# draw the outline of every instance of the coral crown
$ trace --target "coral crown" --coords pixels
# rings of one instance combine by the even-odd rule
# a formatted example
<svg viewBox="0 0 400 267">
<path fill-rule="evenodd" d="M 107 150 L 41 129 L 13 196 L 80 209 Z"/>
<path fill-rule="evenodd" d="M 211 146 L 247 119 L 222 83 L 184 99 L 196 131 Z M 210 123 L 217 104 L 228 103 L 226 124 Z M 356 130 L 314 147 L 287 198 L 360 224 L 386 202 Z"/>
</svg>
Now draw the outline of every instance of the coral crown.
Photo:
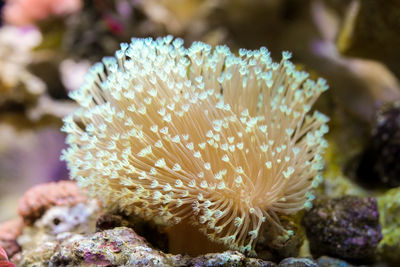
<svg viewBox="0 0 400 267">
<path fill-rule="evenodd" d="M 72 177 L 93 196 L 99 198 L 107 208 L 136 214 L 146 219 L 160 219 L 166 223 L 175 224 L 187 218 L 214 241 L 221 242 L 239 251 L 253 251 L 262 223 L 283 229 L 278 219 L 278 214 L 293 214 L 309 205 L 313 197 L 308 190 L 322 177 L 318 174 L 323 165 L 321 154 L 328 143 L 322 137 L 328 130 L 327 117 L 318 112 L 310 113 L 311 107 L 320 94 L 328 88 L 324 80 L 320 79 L 316 82 L 308 79 L 308 73 L 296 71 L 293 64 L 289 61 L 290 53 L 284 52 L 280 63 L 273 63 L 267 48 L 252 51 L 241 49 L 237 57 L 225 46 L 212 47 L 200 42 L 193 43 L 189 49 L 184 48 L 182 40 L 169 37 L 156 39 L 133 39 L 130 44 L 122 44 L 115 57 L 103 59 L 103 63 L 96 63 L 87 76 L 85 85 L 70 95 L 81 105 L 77 111 L 64 119 L 63 131 L 68 134 L 67 141 L 69 148 L 64 151 L 62 158 L 67 161 Z"/>
</svg>

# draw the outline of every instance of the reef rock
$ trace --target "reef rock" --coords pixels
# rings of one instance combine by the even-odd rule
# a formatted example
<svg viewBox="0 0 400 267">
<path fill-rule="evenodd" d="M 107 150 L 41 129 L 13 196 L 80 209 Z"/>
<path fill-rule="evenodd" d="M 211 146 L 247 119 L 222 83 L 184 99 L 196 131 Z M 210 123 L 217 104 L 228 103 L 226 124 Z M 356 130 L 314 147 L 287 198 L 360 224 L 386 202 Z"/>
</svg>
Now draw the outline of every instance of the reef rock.
<svg viewBox="0 0 400 267">
<path fill-rule="evenodd" d="M 380 221 L 382 226 L 382 230 L 383 238 L 378 247 L 378 252 L 379 256 L 382 260 L 384 259 L 390 262 L 395 266 L 400 266 L 400 219 L 400 187 L 392 189 L 387 192 L 382 196 L 378 198 L 378 203 L 380 215 Z"/>
<path fill-rule="evenodd" d="M 326 256 L 323 256 L 319 258 L 318 257 L 317 262 L 320 267 L 355 267 L 355 266 L 350 264 L 343 260 L 338 259 Z"/>
<path fill-rule="evenodd" d="M 286 258 L 293 257 L 297 257 L 305 238 L 304 230 L 301 226 L 300 220 L 301 216 L 281 216 L 280 221 L 285 229 L 289 230 L 293 233 L 292 235 L 282 236 L 279 231 L 279 230 L 273 227 L 264 227 L 260 233 L 260 238 L 257 242 L 256 247 L 257 256 L 262 259 L 271 261 L 278 262 Z"/>
<path fill-rule="evenodd" d="M 335 199 L 316 199 L 313 204 L 315 206 L 304 214 L 303 223 L 306 229 L 306 233 L 309 240 L 311 253 L 316 257 L 326 255 L 354 261 L 369 261 L 374 258 L 377 245 L 382 238 L 381 229 L 379 222 L 379 214 L 376 199 L 371 197 L 363 198 L 352 196 L 347 196 Z"/>
<path fill-rule="evenodd" d="M 307 258 L 294 258 L 290 257 L 283 260 L 279 263 L 278 267 L 319 267 L 319 266 L 314 260 Z"/>
<path fill-rule="evenodd" d="M 123 266 L 171 266 L 175 260 L 177 260 L 182 256 L 170 257 L 166 257 L 165 254 L 150 247 L 144 239 L 136 234 L 132 229 L 125 227 L 119 227 L 96 233 L 90 236 L 83 236 L 73 240 L 67 240 L 61 244 L 61 249 L 51 257 L 50 263 L 56 265 L 70 265 L 75 266 L 91 264 L 99 266 L 107 266 L 112 265 Z"/>
<path fill-rule="evenodd" d="M 92 200 L 87 202 L 79 203 L 73 206 L 55 206 L 46 211 L 43 216 L 39 219 L 31 226 L 26 226 L 23 230 L 22 235 L 18 238 L 18 242 L 22 249 L 21 255 L 18 260 L 18 264 L 22 266 L 29 266 L 29 264 L 35 263 L 35 266 L 48 266 L 50 259 L 63 245 L 60 245 L 66 240 L 72 242 L 80 239 L 81 235 L 95 232 L 95 223 L 98 216 L 99 206 L 97 200 Z"/>
</svg>

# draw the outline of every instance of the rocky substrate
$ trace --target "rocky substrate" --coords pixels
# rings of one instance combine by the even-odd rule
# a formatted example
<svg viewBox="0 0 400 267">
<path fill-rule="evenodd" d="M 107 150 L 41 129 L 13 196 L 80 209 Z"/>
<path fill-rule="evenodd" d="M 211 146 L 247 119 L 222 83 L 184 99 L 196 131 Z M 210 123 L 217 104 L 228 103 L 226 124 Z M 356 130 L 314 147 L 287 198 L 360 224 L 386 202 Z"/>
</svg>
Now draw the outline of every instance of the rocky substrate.
<svg viewBox="0 0 400 267">
<path fill-rule="evenodd" d="M 264 229 L 256 246 L 257 256 L 253 257 L 234 251 L 226 251 L 218 253 L 211 253 L 193 257 L 186 255 L 168 253 L 168 237 L 156 226 L 138 219 L 122 215 L 105 213 L 98 201 L 81 198 L 75 193 L 69 195 L 69 201 L 54 201 L 54 198 L 45 197 L 42 193 L 30 194 L 30 203 L 32 214 L 28 212 L 20 213 L 21 218 L 0 224 L 0 244 L 8 254 L 3 257 L 5 262 L 6 256 L 17 266 L 223 266 L 291 266 L 295 267 L 340 266 L 396 266 L 398 260 L 392 256 L 390 262 L 386 265 L 387 254 L 398 255 L 391 250 L 398 250 L 398 246 L 392 245 L 387 229 L 397 228 L 396 220 L 379 219 L 380 209 L 385 215 L 398 209 L 393 203 L 390 207 L 384 203 L 386 198 L 359 197 L 349 196 L 338 198 L 316 198 L 313 208 L 295 217 L 281 217 L 281 223 L 295 234 L 288 239 L 279 239 L 271 228 Z M 27 200 L 22 199 L 20 203 L 26 206 Z M 390 192 L 389 199 L 398 192 Z M 71 184 L 70 191 L 75 190 Z M 72 201 L 73 197 L 79 201 Z M 66 187 L 62 182 L 60 186 Z"/>
</svg>

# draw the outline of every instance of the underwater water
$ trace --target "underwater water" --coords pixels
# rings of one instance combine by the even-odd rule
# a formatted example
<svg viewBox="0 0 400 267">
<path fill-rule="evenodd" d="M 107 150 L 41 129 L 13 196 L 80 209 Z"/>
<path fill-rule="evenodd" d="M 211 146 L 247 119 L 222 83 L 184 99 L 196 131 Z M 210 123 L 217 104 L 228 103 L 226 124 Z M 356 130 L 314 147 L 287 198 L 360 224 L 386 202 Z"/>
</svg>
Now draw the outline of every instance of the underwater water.
<svg viewBox="0 0 400 267">
<path fill-rule="evenodd" d="M 400 6 L 398 2 L 297 0 L 201 0 L 7 0 L 1 2 L 0 49 L 0 266 L 400 266 L 400 167 L 400 62 L 398 33 Z"/>
</svg>

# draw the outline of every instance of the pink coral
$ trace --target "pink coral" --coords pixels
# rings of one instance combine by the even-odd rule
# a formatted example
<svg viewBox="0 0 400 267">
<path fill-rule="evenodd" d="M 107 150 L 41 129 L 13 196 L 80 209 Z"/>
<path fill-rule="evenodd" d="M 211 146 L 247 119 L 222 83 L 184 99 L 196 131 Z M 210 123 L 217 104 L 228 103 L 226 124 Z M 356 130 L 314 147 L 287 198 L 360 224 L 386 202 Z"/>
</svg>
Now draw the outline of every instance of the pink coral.
<svg viewBox="0 0 400 267">
<path fill-rule="evenodd" d="M 0 249 L 3 248 L 9 257 L 13 257 L 12 256 L 20 251 L 20 248 L 16 240 L 21 235 L 23 226 L 23 222 L 21 218 L 17 218 L 7 221 L 6 221 L 0 224 Z M 1 255 L 0 257 L 0 263 L 1 261 Z M 1 263 L 0 266 L 2 266 Z"/>
<path fill-rule="evenodd" d="M 74 182 L 68 181 L 61 181 L 57 183 L 49 183 L 35 186 L 29 189 L 19 201 L 18 213 L 23 219 L 26 224 L 33 224 L 35 220 L 43 215 L 45 211 L 54 206 L 69 205 L 73 205 L 87 200 L 83 194 Z"/>
<path fill-rule="evenodd" d="M 16 266 L 12 263 L 8 261 L 8 258 L 6 253 L 2 247 L 0 247 L 0 267 L 14 267 Z"/>
<path fill-rule="evenodd" d="M 37 21 L 45 19 L 52 16 L 60 16 L 73 13 L 79 10 L 82 6 L 82 0 L 8 0 L 5 6 L 4 11 L 4 15 L 5 21 L 11 24 L 18 25 L 26 25 L 33 24 Z"/>
</svg>

